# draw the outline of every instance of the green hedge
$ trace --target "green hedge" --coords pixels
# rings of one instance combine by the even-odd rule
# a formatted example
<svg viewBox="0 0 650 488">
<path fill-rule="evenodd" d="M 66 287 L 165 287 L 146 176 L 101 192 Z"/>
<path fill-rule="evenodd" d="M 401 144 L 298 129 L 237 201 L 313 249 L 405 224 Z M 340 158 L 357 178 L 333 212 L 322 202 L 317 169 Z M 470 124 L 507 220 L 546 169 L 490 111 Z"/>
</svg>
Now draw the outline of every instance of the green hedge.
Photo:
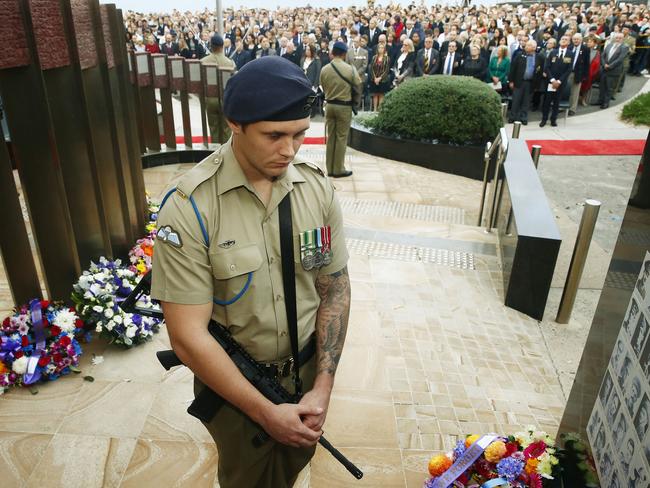
<svg viewBox="0 0 650 488">
<path fill-rule="evenodd" d="M 456 144 L 482 144 L 495 138 L 502 124 L 500 96 L 487 84 L 470 77 L 436 75 L 411 79 L 387 93 L 376 117 L 358 121 L 379 133 L 385 133 L 413 140 L 435 141 Z"/>
<path fill-rule="evenodd" d="M 624 105 L 621 116 L 622 120 L 638 125 L 643 125 L 650 126 L 650 92 L 639 95 Z"/>
</svg>

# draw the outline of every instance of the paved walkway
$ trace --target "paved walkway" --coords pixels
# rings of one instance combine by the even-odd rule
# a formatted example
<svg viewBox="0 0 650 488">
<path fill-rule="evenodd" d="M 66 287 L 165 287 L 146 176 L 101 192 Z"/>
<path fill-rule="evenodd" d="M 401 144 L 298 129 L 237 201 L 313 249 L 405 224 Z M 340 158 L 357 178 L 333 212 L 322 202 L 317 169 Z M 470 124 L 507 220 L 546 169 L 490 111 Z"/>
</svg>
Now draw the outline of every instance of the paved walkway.
<svg viewBox="0 0 650 488">
<path fill-rule="evenodd" d="M 451 448 L 460 435 L 493 431 L 509 434 L 530 423 L 555 433 L 595 306 L 639 158 L 542 158 L 540 172 L 564 240 L 546 319 L 541 324 L 504 306 L 502 280 L 493 236 L 474 226 L 480 183 L 466 179 L 348 151 L 348 165 L 355 175 L 335 183 L 343 202 L 353 297 L 349 331 L 325 428 L 328 439 L 366 473 L 358 483 L 321 448 L 312 465 L 309 486 L 318 488 L 343 486 L 420 487 L 426 476 L 426 463 L 432 453 Z M 26 390 L 11 391 L 0 398 L 0 475 L 2 486 L 106 487 L 214 487 L 217 453 L 202 425 L 184 412 L 192 398 L 191 374 L 184 368 L 165 373 L 155 360 L 155 351 L 170 347 L 164 329 L 152 342 L 127 352 L 97 341 L 85 348 L 82 371 L 96 379 L 92 384 L 75 375 L 41 386 L 35 397 Z M 577 227 L 581 198 L 600 195 L 606 201 L 571 324 L 558 328 L 552 322 Z M 646 136 L 615 121 L 616 107 L 598 114 L 572 117 L 565 130 L 545 128 L 543 137 L 532 127 L 524 129 L 524 137 L 546 138 L 589 133 L 598 138 L 622 138 L 635 131 L 634 139 Z M 190 166 L 173 165 L 144 171 L 147 188 L 155 196 Z M 322 145 L 303 147 L 304 156 L 317 161 L 324 159 Z M 0 309 L 11 303 L 5 278 L 0 274 Z M 92 354 L 103 355 L 103 364 L 91 365 Z M 610 118 L 603 129 L 603 114 Z"/>
</svg>

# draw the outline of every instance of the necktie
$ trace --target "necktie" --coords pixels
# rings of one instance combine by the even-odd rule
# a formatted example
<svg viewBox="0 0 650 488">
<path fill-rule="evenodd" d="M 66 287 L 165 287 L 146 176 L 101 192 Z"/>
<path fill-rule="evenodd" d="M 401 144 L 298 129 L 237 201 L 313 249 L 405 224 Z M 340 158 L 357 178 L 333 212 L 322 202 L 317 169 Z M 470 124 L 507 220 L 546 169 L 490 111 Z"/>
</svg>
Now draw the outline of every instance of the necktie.
<svg viewBox="0 0 650 488">
<path fill-rule="evenodd" d="M 575 65 L 576 65 L 580 50 L 579 48 L 575 48 L 573 64 L 573 68 L 575 71 Z"/>
<path fill-rule="evenodd" d="M 430 56 L 428 48 L 425 52 L 425 57 L 424 69 L 428 74 L 429 68 L 429 62 Z"/>
<path fill-rule="evenodd" d="M 559 57 L 562 58 L 564 57 L 564 50 L 562 50 L 564 49 L 560 50 Z"/>
<path fill-rule="evenodd" d="M 453 54 L 448 54 L 446 66 L 445 70 L 445 74 L 450 75 L 451 73 L 452 55 Z"/>
<path fill-rule="evenodd" d="M 613 43 L 610 49 L 609 54 L 607 57 L 607 61 L 610 62 L 616 50 L 617 45 Z"/>
</svg>

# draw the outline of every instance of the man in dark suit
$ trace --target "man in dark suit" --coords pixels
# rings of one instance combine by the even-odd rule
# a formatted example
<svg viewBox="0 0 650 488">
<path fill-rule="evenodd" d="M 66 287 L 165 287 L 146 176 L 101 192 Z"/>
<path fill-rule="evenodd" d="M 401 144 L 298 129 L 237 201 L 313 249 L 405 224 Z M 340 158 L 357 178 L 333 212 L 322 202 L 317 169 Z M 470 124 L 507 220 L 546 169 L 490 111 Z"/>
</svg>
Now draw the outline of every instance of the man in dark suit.
<svg viewBox="0 0 650 488">
<path fill-rule="evenodd" d="M 513 93 L 512 97 L 511 114 L 509 122 L 519 121 L 526 126 L 528 119 L 528 110 L 532 93 L 543 72 L 544 59 L 543 55 L 536 52 L 537 44 L 534 40 L 529 40 L 525 46 L 524 52 L 520 53 L 511 63 L 509 75 L 509 85 Z"/>
<path fill-rule="evenodd" d="M 605 48 L 601 57 L 600 74 L 600 99 L 601 109 L 608 108 L 614 88 L 623 71 L 623 63 L 628 53 L 628 47 L 623 42 L 623 33 L 612 33 L 612 40 Z"/>
<path fill-rule="evenodd" d="M 286 47 L 286 52 L 282 57 L 292 62 L 298 66 L 300 65 L 300 59 L 293 43 L 289 42 Z"/>
<path fill-rule="evenodd" d="M 557 126 L 557 117 L 559 109 L 559 103 L 566 89 L 569 76 L 571 74 L 573 58 L 569 48 L 569 36 L 562 36 L 559 43 L 559 47 L 551 52 L 545 63 L 544 75 L 548 84 L 545 93 L 543 107 L 542 120 L 539 127 L 544 127 L 550 115 L 551 126 Z"/>
<path fill-rule="evenodd" d="M 575 33 L 572 38 L 572 44 L 569 48 L 573 59 L 572 64 L 572 70 L 568 80 L 568 85 L 570 88 L 569 111 L 569 115 L 574 115 L 576 111 L 580 92 L 581 84 L 588 79 L 590 67 L 590 49 L 582 43 L 583 39 L 581 33 Z"/>
<path fill-rule="evenodd" d="M 426 37 L 424 41 L 424 48 L 417 52 L 415 71 L 415 76 L 432 75 L 440 72 L 440 55 L 438 51 L 433 48 L 433 37 Z"/>
<path fill-rule="evenodd" d="M 225 56 L 230 58 L 234 52 L 235 48 L 234 48 L 230 39 L 226 38 L 225 40 L 224 38 L 224 49 L 223 51 Z"/>
<path fill-rule="evenodd" d="M 445 57 L 441 59 L 441 67 L 442 71 L 441 74 L 446 75 L 457 75 L 461 74 L 461 70 L 462 58 L 458 50 L 458 45 L 457 41 L 449 41 L 447 48 L 449 49 Z"/>
<path fill-rule="evenodd" d="M 169 56 L 179 55 L 179 48 L 178 43 L 172 41 L 172 35 L 169 33 L 165 35 L 165 43 L 160 46 L 160 52 Z"/>
<path fill-rule="evenodd" d="M 371 18 L 368 26 L 363 33 L 363 26 L 360 34 L 368 36 L 368 46 L 373 49 L 379 41 L 379 37 L 383 31 L 377 27 L 377 22 L 375 18 Z"/>
<path fill-rule="evenodd" d="M 243 42 L 241 39 L 237 39 L 236 44 L 235 50 L 231 56 L 231 58 L 234 62 L 238 71 L 248 62 L 252 60 L 252 56 L 250 52 L 243 49 Z"/>
</svg>

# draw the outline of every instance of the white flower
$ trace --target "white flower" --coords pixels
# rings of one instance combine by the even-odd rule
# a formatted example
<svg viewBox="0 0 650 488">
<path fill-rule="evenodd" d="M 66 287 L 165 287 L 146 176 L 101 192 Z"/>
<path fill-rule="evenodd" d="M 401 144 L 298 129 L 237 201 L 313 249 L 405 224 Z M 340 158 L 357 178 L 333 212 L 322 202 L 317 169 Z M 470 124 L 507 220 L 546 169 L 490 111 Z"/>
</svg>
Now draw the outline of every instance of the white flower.
<svg viewBox="0 0 650 488">
<path fill-rule="evenodd" d="M 23 335 L 23 336 L 28 334 L 29 330 L 29 326 L 27 324 L 21 323 L 20 324 L 18 327 L 18 330 L 19 334 Z"/>
<path fill-rule="evenodd" d="M 119 315 L 115 315 L 117 316 L 113 317 L 113 321 L 117 324 L 121 324 L 123 320 L 121 316 Z"/>
<path fill-rule="evenodd" d="M 104 309 L 102 306 L 96 305 L 92 307 L 94 311 L 98 313 L 102 313 Z"/>
<path fill-rule="evenodd" d="M 111 318 L 114 316 L 114 313 L 112 309 L 111 308 L 107 308 L 104 312 L 104 315 L 108 318 L 110 319 Z"/>
<path fill-rule="evenodd" d="M 98 296 L 101 294 L 102 294 L 103 290 L 101 286 L 97 283 L 93 283 L 90 287 L 90 291 L 93 295 Z"/>
<path fill-rule="evenodd" d="M 85 291 L 83 298 L 87 300 L 91 300 L 94 299 L 94 295 L 89 291 Z"/>
<path fill-rule="evenodd" d="M 56 367 L 54 364 L 50 363 L 46 366 L 46 372 L 47 374 L 51 374 L 55 372 L 56 368 Z"/>
<path fill-rule="evenodd" d="M 136 335 L 137 329 L 135 326 L 128 326 L 126 330 L 126 337 L 128 338 L 132 338 Z"/>
<path fill-rule="evenodd" d="M 128 326 L 132 324 L 132 321 L 130 317 L 130 314 L 125 314 L 124 318 L 123 319 L 123 324 L 126 326 Z"/>
<path fill-rule="evenodd" d="M 98 273 L 93 274 L 93 279 L 97 281 L 102 281 L 106 278 L 105 277 L 104 273 L 100 272 L 96 272 Z"/>
<path fill-rule="evenodd" d="M 54 324 L 61 328 L 65 332 L 72 332 L 75 328 L 75 322 L 78 318 L 75 313 L 67 309 L 63 309 L 58 312 L 54 318 Z"/>
<path fill-rule="evenodd" d="M 102 326 L 98 324 L 96 327 L 96 331 L 97 333 L 101 333 L 102 331 Z"/>
<path fill-rule="evenodd" d="M 12 369 L 15 373 L 22 375 L 23 373 L 24 375 L 27 370 L 28 363 L 28 359 L 26 356 L 22 356 L 22 357 L 17 359 L 13 362 Z"/>
<path fill-rule="evenodd" d="M 109 331 L 111 331 L 114 327 L 115 323 L 111 320 L 105 324 L 105 328 Z"/>
</svg>

